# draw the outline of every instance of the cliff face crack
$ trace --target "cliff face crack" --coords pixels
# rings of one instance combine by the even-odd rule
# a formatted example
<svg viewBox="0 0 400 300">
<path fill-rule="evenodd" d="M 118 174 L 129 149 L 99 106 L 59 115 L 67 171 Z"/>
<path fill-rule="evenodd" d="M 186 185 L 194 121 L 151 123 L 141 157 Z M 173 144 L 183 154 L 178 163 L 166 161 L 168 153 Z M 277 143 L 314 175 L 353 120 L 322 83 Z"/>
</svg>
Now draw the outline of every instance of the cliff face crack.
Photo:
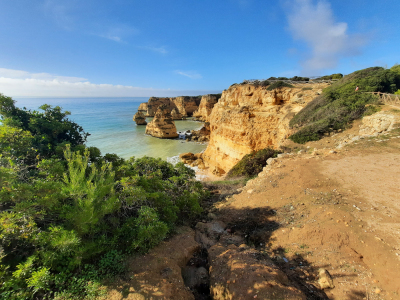
<svg viewBox="0 0 400 300">
<path fill-rule="evenodd" d="M 192 291 L 194 296 L 196 300 L 211 300 L 212 298 L 210 294 L 210 281 L 209 274 L 208 255 L 207 250 L 204 248 L 194 254 L 185 267 L 182 268 L 182 276 L 184 280 L 185 285 Z"/>
</svg>

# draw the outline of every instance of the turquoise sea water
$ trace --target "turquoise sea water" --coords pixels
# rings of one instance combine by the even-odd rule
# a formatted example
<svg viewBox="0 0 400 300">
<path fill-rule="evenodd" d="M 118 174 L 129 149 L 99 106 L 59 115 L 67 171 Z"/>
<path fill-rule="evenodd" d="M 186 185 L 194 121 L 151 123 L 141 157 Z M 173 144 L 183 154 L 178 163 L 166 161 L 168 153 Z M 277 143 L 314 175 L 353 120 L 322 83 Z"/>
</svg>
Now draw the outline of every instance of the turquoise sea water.
<svg viewBox="0 0 400 300">
<path fill-rule="evenodd" d="M 107 153 L 115 153 L 123 158 L 148 156 L 155 157 L 159 157 L 163 159 L 173 160 L 181 153 L 188 152 L 199 153 L 205 149 L 207 145 L 176 139 L 172 140 L 160 139 L 145 135 L 145 126 L 137 126 L 132 118 L 141 102 L 147 102 L 148 97 L 134 97 L 130 98 L 15 98 L 17 107 L 24 107 L 37 110 L 39 106 L 46 103 L 54 106 L 58 105 L 71 112 L 69 118 L 83 127 L 85 131 L 91 134 L 88 138 L 87 145 L 98 147 L 101 151 L 103 155 Z M 197 122 L 190 120 L 182 121 L 174 121 L 178 131 L 198 129 L 202 127 L 202 123 Z M 146 119 L 149 122 L 151 118 Z"/>
</svg>

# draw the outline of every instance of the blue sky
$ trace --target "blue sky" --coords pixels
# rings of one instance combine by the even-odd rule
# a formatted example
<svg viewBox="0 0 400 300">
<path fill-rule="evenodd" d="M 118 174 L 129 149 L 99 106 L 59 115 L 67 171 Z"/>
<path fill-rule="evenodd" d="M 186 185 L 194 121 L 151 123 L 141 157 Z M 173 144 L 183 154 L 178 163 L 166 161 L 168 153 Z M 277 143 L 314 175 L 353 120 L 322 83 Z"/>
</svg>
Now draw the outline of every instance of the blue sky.
<svg viewBox="0 0 400 300">
<path fill-rule="evenodd" d="M 195 95 L 221 91 L 234 83 L 249 79 L 301 75 L 314 76 L 340 72 L 345 74 L 371 66 L 391 66 L 400 62 L 400 24 L 398 16 L 400 5 L 398 0 L 371 1 L 367 0 L 276 0 L 146 0 L 0 0 L 0 93 L 15 97 L 28 96 L 40 97 L 157 96 Z"/>
</svg>

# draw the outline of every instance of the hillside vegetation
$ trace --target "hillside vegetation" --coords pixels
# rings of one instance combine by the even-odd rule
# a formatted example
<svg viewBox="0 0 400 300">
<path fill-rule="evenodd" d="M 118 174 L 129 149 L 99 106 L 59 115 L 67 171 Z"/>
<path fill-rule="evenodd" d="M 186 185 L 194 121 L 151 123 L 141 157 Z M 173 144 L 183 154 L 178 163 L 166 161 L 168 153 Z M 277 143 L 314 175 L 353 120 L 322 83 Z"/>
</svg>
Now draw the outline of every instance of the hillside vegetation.
<svg viewBox="0 0 400 300">
<path fill-rule="evenodd" d="M 200 202 L 207 194 L 200 183 L 194 180 L 194 171 L 187 168 L 181 163 L 174 166 L 162 160 L 147 157 L 125 160 L 114 154 L 101 155 L 99 148 L 84 146 L 88 135 L 79 125 L 66 118 L 70 114 L 57 107 L 43 105 L 40 112 L 17 108 L 14 100 L 0 94 L 0 113 L 2 117 L 0 133 L 0 299 L 99 299 L 105 291 L 101 287 L 102 279 L 114 277 L 124 271 L 124 255 L 145 252 L 158 243 L 174 230 L 176 224 L 181 224 L 201 212 Z"/>
<path fill-rule="evenodd" d="M 292 140 L 297 143 L 303 143 L 320 139 L 325 132 L 346 128 L 352 121 L 377 110 L 375 106 L 365 106 L 368 104 L 376 104 L 380 101 L 377 96 L 364 92 L 374 92 L 395 93 L 400 87 L 400 73 L 397 66 L 390 69 L 386 69 L 379 67 L 373 67 L 351 73 L 324 90 L 322 95 L 318 96 L 296 115 L 290 122 L 290 127 L 299 128 L 297 132 L 289 137 Z M 355 91 L 358 85 L 359 90 Z"/>
<path fill-rule="evenodd" d="M 246 155 L 228 172 L 226 177 L 229 178 L 240 177 L 244 177 L 249 178 L 256 175 L 261 172 L 263 168 L 267 165 L 267 160 L 270 158 L 276 158 L 280 151 L 270 148 L 266 148 Z"/>
</svg>

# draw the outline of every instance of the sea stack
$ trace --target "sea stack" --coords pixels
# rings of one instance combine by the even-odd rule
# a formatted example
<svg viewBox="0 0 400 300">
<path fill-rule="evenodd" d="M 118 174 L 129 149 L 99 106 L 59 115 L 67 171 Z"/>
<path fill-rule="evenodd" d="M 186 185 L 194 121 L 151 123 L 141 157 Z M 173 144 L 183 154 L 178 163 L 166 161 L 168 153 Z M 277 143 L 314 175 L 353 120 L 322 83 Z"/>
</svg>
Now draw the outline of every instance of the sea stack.
<svg viewBox="0 0 400 300">
<path fill-rule="evenodd" d="M 143 112 L 142 111 L 138 111 L 133 117 L 133 121 L 135 121 L 137 125 L 147 125 L 146 118 Z"/>
<path fill-rule="evenodd" d="M 178 135 L 175 124 L 172 118 L 167 106 L 163 105 L 160 105 L 155 113 L 154 118 L 151 122 L 147 124 L 145 133 L 155 137 L 162 138 L 177 138 Z"/>
<path fill-rule="evenodd" d="M 175 107 L 171 112 L 171 116 L 173 120 L 179 120 L 186 119 L 186 117 L 184 116 L 178 111 L 177 110 Z"/>
</svg>

